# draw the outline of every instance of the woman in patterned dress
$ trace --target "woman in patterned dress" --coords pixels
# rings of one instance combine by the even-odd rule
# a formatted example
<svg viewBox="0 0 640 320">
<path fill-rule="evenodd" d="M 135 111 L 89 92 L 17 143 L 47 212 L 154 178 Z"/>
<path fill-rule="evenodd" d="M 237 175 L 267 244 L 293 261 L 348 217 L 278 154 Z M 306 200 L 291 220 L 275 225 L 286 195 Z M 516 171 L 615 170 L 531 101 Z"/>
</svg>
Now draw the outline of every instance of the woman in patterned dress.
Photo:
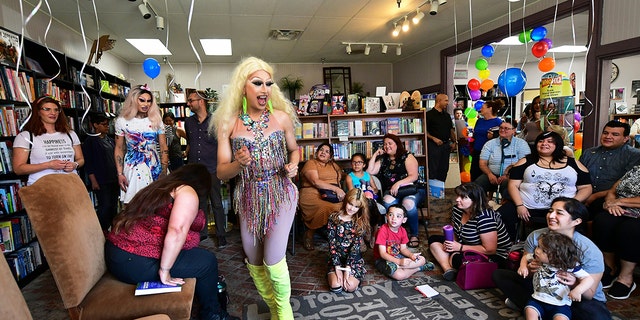
<svg viewBox="0 0 640 320">
<path fill-rule="evenodd" d="M 255 57 L 243 59 L 233 72 L 228 91 L 213 116 L 212 124 L 218 140 L 218 154 L 217 175 L 222 180 L 235 178 L 234 206 L 240 218 L 241 237 L 249 271 L 258 291 L 270 308 L 271 319 L 294 319 L 289 301 L 291 289 L 288 269 L 285 256 L 289 233 L 295 214 L 298 197 L 298 191 L 291 178 L 296 176 L 298 170 L 299 152 L 295 137 L 295 125 L 298 121 L 295 109 L 283 95 L 273 79 L 273 68 L 267 63 Z"/>
</svg>

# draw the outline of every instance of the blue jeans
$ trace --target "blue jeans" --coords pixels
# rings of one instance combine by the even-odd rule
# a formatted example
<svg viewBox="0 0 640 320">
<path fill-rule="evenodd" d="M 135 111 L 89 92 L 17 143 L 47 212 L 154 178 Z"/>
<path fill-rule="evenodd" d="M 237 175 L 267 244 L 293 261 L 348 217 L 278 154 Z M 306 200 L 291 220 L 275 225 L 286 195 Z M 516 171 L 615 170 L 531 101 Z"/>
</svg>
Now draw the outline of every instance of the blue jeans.
<svg viewBox="0 0 640 320">
<path fill-rule="evenodd" d="M 407 222 L 409 226 L 409 237 L 418 237 L 418 229 L 419 225 L 418 220 L 418 205 L 422 205 L 425 200 L 426 196 L 426 190 L 422 187 L 418 187 L 418 191 L 415 195 L 407 196 L 401 200 L 406 210 L 408 206 L 413 208 L 407 211 L 407 215 L 408 217 Z M 390 202 L 385 202 L 383 199 L 383 204 L 387 212 L 391 205 L 400 203 L 399 199 L 395 198 Z M 412 202 L 413 205 L 405 203 L 407 202 Z"/>
<path fill-rule="evenodd" d="M 213 253 L 201 248 L 194 248 L 189 250 L 182 250 L 179 254 L 170 271 L 171 277 L 188 278 L 196 278 L 195 294 L 201 306 L 201 319 L 209 319 L 221 312 L 217 296 L 218 268 L 217 258 Z M 134 284 L 145 281 L 160 281 L 158 273 L 160 265 L 160 260 L 136 255 L 123 250 L 114 245 L 109 241 L 105 242 L 105 257 L 107 268 L 117 279 L 126 283 Z"/>
</svg>

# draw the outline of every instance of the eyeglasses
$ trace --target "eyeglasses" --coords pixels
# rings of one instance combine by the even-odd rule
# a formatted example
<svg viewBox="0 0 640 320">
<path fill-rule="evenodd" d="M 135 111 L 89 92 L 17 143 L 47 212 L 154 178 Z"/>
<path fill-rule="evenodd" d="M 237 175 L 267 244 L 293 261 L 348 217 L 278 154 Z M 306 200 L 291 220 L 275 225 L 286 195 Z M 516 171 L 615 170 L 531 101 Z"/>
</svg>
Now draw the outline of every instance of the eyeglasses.
<svg viewBox="0 0 640 320">
<path fill-rule="evenodd" d="M 512 129 L 514 128 L 499 127 L 499 130 L 504 131 L 514 130 Z"/>
<path fill-rule="evenodd" d="M 364 161 L 352 161 L 352 164 L 359 165 L 365 164 L 364 163 Z"/>
<path fill-rule="evenodd" d="M 196 101 L 202 100 L 204 100 L 199 98 L 197 99 L 188 99 L 187 101 L 188 103 L 192 103 Z"/>
<path fill-rule="evenodd" d="M 139 102 L 142 103 L 146 103 L 144 102 L 148 103 L 152 103 L 153 101 L 152 99 L 146 100 L 142 98 L 138 98 Z"/>
<path fill-rule="evenodd" d="M 52 111 L 56 113 L 60 113 L 61 111 L 61 109 L 57 108 L 43 107 L 39 108 L 43 111 L 47 112 L 51 112 Z"/>
</svg>

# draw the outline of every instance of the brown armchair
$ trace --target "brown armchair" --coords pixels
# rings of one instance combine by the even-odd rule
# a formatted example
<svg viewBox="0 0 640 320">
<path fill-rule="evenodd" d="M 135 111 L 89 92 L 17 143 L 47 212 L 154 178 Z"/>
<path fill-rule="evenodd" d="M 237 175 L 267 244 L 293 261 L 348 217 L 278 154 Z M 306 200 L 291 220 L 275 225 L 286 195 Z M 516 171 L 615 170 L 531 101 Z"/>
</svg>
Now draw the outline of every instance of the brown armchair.
<svg viewBox="0 0 640 320">
<path fill-rule="evenodd" d="M 181 292 L 134 297 L 135 285 L 120 282 L 107 272 L 104 254 L 105 238 L 86 188 L 77 174 L 51 174 L 41 178 L 32 185 L 20 189 L 19 193 L 50 268 L 64 304 L 68 311 L 71 319 L 131 319 L 156 314 L 167 314 L 172 319 L 190 319 L 196 279 L 192 278 L 186 279 Z"/>
</svg>

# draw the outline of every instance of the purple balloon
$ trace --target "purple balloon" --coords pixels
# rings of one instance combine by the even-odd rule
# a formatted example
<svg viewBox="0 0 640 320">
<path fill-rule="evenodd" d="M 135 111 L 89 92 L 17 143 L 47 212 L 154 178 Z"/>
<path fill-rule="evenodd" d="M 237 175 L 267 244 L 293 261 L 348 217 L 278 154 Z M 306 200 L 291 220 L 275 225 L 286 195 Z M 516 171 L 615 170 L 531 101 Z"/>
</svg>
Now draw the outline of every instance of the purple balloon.
<svg viewBox="0 0 640 320">
<path fill-rule="evenodd" d="M 580 120 L 581 122 L 581 114 L 579 113 L 574 113 L 574 120 L 579 122 Z"/>
<path fill-rule="evenodd" d="M 479 90 L 469 90 L 469 94 L 471 99 L 473 100 L 477 100 L 480 99 L 481 95 L 481 91 Z"/>
<path fill-rule="evenodd" d="M 482 100 L 478 100 L 474 105 L 474 107 L 476 111 L 480 111 L 482 107 L 485 103 L 486 102 Z"/>
<path fill-rule="evenodd" d="M 543 41 L 547 43 L 548 45 L 548 49 L 551 49 L 553 45 L 552 40 L 548 38 L 545 38 L 539 41 Z"/>
</svg>

